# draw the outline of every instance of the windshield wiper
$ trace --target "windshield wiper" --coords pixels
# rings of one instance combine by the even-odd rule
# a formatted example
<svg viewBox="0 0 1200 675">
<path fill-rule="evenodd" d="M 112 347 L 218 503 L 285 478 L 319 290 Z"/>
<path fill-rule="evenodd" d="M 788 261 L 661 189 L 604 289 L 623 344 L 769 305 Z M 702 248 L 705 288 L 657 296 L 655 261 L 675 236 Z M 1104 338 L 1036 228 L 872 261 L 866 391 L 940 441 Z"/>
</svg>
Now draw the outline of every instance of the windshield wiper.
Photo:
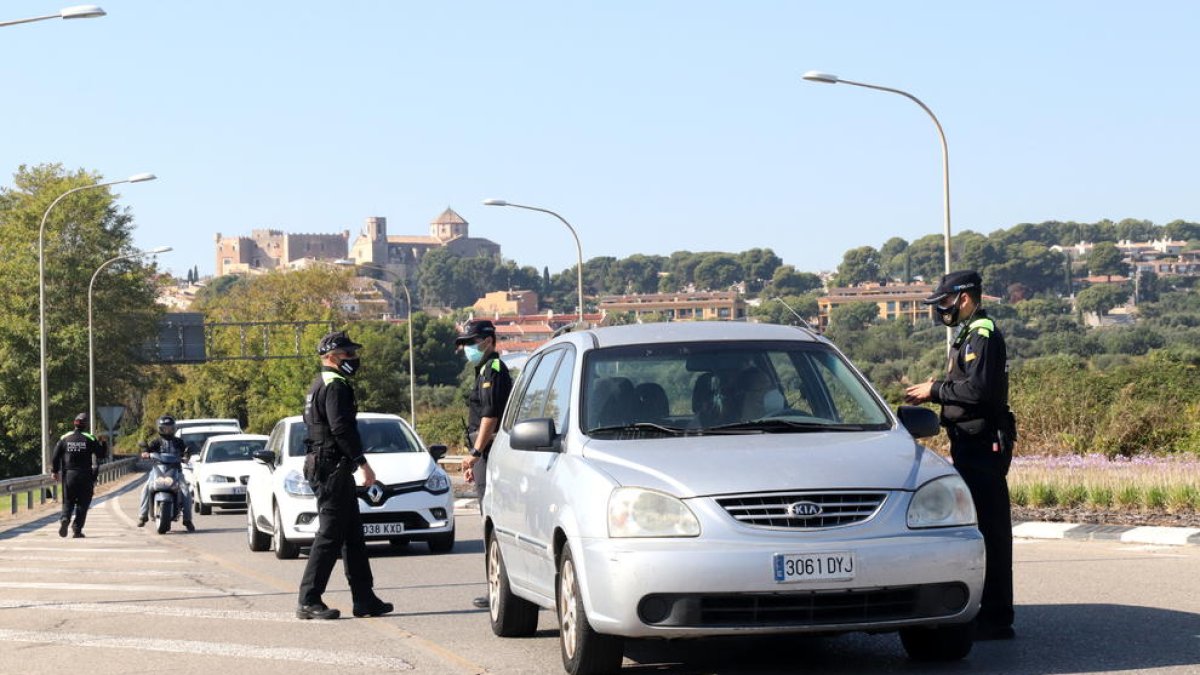
<svg viewBox="0 0 1200 675">
<path fill-rule="evenodd" d="M 833 432 L 876 430 L 877 425 L 850 424 L 844 423 L 824 423 L 804 422 L 782 419 L 762 419 L 724 424 L 704 428 L 702 432 L 743 431 L 760 431 L 764 433 L 772 433 L 798 431 Z"/>
<path fill-rule="evenodd" d="M 633 432 L 654 431 L 673 436 L 679 436 L 688 434 L 689 430 L 681 428 L 661 425 L 656 423 L 646 422 L 638 422 L 622 425 L 616 425 L 593 428 L 585 432 L 589 435 L 608 433 Z"/>
</svg>

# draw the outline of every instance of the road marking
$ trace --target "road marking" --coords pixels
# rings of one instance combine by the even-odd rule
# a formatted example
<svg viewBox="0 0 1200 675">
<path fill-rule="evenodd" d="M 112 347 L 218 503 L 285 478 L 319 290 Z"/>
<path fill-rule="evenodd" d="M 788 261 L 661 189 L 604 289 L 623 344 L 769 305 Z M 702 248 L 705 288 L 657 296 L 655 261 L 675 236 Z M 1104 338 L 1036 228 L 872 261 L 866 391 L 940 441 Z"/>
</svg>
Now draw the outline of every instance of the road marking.
<svg viewBox="0 0 1200 675">
<path fill-rule="evenodd" d="M 298 621 L 292 613 L 207 609 L 184 607 L 170 607 L 159 604 L 149 605 L 139 605 L 100 603 L 85 603 L 44 601 L 38 600 L 0 600 L 0 609 L 28 609 L 93 613 L 151 615 L 202 619 L 286 622 L 295 626 L 302 625 L 306 626 L 325 625 L 318 621 Z"/>
<path fill-rule="evenodd" d="M 208 577 L 213 575 L 183 570 L 133 570 L 121 569 L 117 571 L 109 569 L 87 568 L 69 568 L 70 575 L 99 575 L 120 578 L 135 576 L 152 577 L 169 577 L 178 578 L 183 576 L 190 577 Z M 0 567 L 0 574 L 34 574 L 45 577 L 49 572 L 45 567 Z M 60 568 L 54 573 L 68 571 L 64 568 Z"/>
<path fill-rule="evenodd" d="M 80 633 L 11 630 L 0 629 L 0 640 L 6 641 L 51 644 L 82 648 L 95 647 L 174 653 L 186 653 L 210 656 L 220 656 L 314 663 L 337 666 L 395 671 L 413 670 L 413 666 L 400 658 L 368 655 L 303 648 L 282 648 L 198 641 L 154 639 L 140 636 L 131 638 Z"/>
<path fill-rule="evenodd" d="M 1151 526 L 1144 526 L 1134 528 L 1122 534 L 1120 540 L 1124 543 L 1135 543 L 1180 546 L 1188 544 L 1188 539 L 1192 536 L 1200 533 L 1200 528 L 1159 527 Z"/>
<path fill-rule="evenodd" d="M 5 555 L 0 551 L 0 560 L 23 561 L 64 562 L 88 562 L 78 557 L 52 556 L 28 555 Z M 170 564 L 191 564 L 193 561 L 181 559 L 148 559 L 144 560 L 138 559 L 137 563 L 141 565 Z"/>
<path fill-rule="evenodd" d="M 86 554 L 95 553 L 168 553 L 167 549 L 157 548 L 122 548 L 102 547 L 80 548 L 65 548 L 61 546 L 49 547 L 27 546 L 0 546 L 0 553 L 27 551 L 70 553 L 82 553 Z"/>
<path fill-rule="evenodd" d="M 87 591 L 147 592 L 167 595 L 172 594 L 239 596 L 255 596 L 264 595 L 259 591 L 236 589 L 214 588 L 174 588 L 157 585 L 148 585 L 144 586 L 121 584 L 83 584 L 44 582 L 20 582 L 0 581 L 0 588 L 46 590 Z"/>
<path fill-rule="evenodd" d="M 1013 527 L 1011 532 L 1014 538 L 1063 539 L 1068 531 L 1077 528 L 1079 524 L 1046 522 L 1025 522 Z"/>
</svg>

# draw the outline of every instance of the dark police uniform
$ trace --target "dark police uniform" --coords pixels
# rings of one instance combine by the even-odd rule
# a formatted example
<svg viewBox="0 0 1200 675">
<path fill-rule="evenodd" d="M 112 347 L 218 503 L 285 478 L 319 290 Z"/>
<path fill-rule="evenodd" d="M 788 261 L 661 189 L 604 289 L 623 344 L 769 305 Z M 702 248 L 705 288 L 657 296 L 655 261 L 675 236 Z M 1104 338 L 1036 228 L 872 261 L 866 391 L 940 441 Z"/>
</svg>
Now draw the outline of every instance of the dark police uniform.
<svg viewBox="0 0 1200 675">
<path fill-rule="evenodd" d="M 512 389 L 512 379 L 508 369 L 495 351 L 484 355 L 475 371 L 475 381 L 468 400 L 468 419 L 467 432 L 472 454 L 480 457 L 472 469 L 478 493 L 481 500 L 486 490 L 486 474 L 487 460 L 494 436 L 483 449 L 476 446 L 476 440 L 483 417 L 501 418 Z"/>
<path fill-rule="evenodd" d="M 76 537 L 81 537 L 94 491 L 95 475 L 93 468 L 93 456 L 98 464 L 105 456 L 104 446 L 92 435 L 81 428 L 75 430 L 62 436 L 56 445 L 52 462 L 53 471 L 63 476 L 63 501 L 60 531 L 60 536 L 65 536 L 74 515 L 73 531 Z"/>
<path fill-rule="evenodd" d="M 994 322 L 981 307 L 963 323 L 949 351 L 947 377 L 932 384 L 931 400 L 942 405 L 941 422 L 947 431 L 954 465 L 970 489 L 978 518 L 978 526 L 985 540 L 986 568 L 984 588 L 979 617 L 980 626 L 990 629 L 1005 629 L 1013 624 L 1012 555 L 1012 532 L 1010 502 L 1006 477 L 1012 457 L 1015 424 L 1008 406 L 1008 378 L 1005 340 Z M 975 273 L 954 273 L 942 281 L 939 290 L 956 276 Z"/>
<path fill-rule="evenodd" d="M 300 608 L 323 605 L 322 598 L 334 565 L 340 553 L 351 592 L 355 615 L 376 615 L 391 610 L 391 605 L 386 605 L 373 593 L 373 578 L 367 554 L 353 473 L 366 462 L 356 421 L 357 409 L 355 394 L 348 380 L 335 368 L 323 366 L 307 394 L 303 418 L 307 426 L 305 476 L 316 494 L 319 522 L 299 589 Z M 327 344 L 330 336 L 322 340 L 321 353 L 344 347 L 359 348 L 343 333 L 338 333 L 344 341 Z"/>
</svg>

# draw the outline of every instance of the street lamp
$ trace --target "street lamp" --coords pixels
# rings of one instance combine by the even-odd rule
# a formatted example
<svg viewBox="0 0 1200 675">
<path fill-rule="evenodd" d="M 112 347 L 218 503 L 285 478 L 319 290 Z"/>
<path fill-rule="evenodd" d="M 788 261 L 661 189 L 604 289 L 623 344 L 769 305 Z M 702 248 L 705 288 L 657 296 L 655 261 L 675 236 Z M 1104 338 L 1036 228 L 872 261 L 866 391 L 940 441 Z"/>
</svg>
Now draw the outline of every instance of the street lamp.
<svg viewBox="0 0 1200 675">
<path fill-rule="evenodd" d="M 796 310 L 780 297 L 777 296 L 770 299 L 774 301 L 777 301 L 790 311 L 801 323 L 804 327 L 811 331 L 813 331 L 811 326 Z"/>
<path fill-rule="evenodd" d="M 41 436 L 43 473 L 50 474 L 51 464 L 49 437 L 49 412 L 47 366 L 46 360 L 47 350 L 47 340 L 45 314 L 44 232 L 46 223 L 53 208 L 66 197 L 82 190 L 102 188 L 118 184 L 143 182 L 155 180 L 156 176 L 150 173 L 140 173 L 123 180 L 81 186 L 68 190 L 57 197 L 47 208 L 40 223 L 38 241 L 39 299 L 40 373 Z"/>
<path fill-rule="evenodd" d="M 941 143 L 943 179 L 944 235 L 944 273 L 949 274 L 951 270 L 951 226 L 948 157 L 948 146 L 942 126 L 933 111 L 914 95 L 898 89 L 842 79 L 835 75 L 816 71 L 809 71 L 801 75 L 803 79 L 812 82 L 831 84 L 844 84 L 893 93 L 906 97 L 915 103 L 930 116 L 935 126 Z M 947 327 L 947 346 L 949 347 L 953 338 L 952 329 Z"/>
<path fill-rule="evenodd" d="M 114 257 L 101 264 L 94 272 L 89 283 L 87 299 L 88 309 L 88 361 L 89 383 L 89 420 L 91 433 L 95 436 L 95 425 L 96 413 L 95 398 L 93 316 L 93 290 L 95 282 L 101 271 L 110 264 L 125 259 L 132 259 L 171 251 L 173 247 L 164 246 Z"/>
<path fill-rule="evenodd" d="M 578 260 L 577 269 L 578 313 L 577 324 L 582 324 L 584 311 L 583 288 L 583 259 L 582 250 L 579 238 L 575 230 L 568 221 L 556 212 L 543 208 L 512 203 L 499 199 L 487 199 L 482 203 L 487 206 L 504 206 L 541 212 L 554 216 L 568 228 L 574 238 L 576 244 Z"/>
<path fill-rule="evenodd" d="M 412 320 L 412 307 L 411 296 L 407 285 L 400 275 L 384 267 L 370 264 L 358 264 L 359 267 L 370 268 L 392 276 L 394 282 L 399 283 L 405 294 L 408 314 L 407 321 L 407 330 L 409 358 L 410 400 L 410 425 L 416 432 L 415 415 L 415 363 L 414 359 L 415 345 L 413 341 Z M 346 260 L 335 263 L 348 266 L 353 266 L 354 262 Z"/>
<path fill-rule="evenodd" d="M 29 18 L 0 22 L 0 27 L 59 18 L 66 19 L 96 18 L 105 16 L 106 12 L 98 6 L 94 5 L 79 5 L 65 8 L 58 13 L 54 14 Z"/>
</svg>

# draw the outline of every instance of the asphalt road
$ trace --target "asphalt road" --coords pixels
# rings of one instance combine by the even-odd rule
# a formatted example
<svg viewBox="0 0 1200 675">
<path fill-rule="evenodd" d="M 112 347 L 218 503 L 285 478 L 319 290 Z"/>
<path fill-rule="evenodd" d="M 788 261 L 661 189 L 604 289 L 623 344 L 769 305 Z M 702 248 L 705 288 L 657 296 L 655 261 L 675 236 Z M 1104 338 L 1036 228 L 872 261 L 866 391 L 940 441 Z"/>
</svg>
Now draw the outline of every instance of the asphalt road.
<svg viewBox="0 0 1200 675">
<path fill-rule="evenodd" d="M 437 673 L 561 673 L 557 630 L 552 613 L 543 612 L 536 637 L 507 641 L 491 635 L 485 612 L 471 608 L 470 599 L 484 592 L 479 521 L 475 513 L 458 513 L 459 543 L 451 554 L 433 555 L 419 542 L 400 550 L 371 545 L 377 594 L 398 606 L 390 617 L 323 622 L 294 620 L 296 588 L 305 560 L 279 561 L 269 553 L 252 553 L 246 548 L 243 512 L 196 516 L 199 532 L 157 535 L 151 527 L 136 529 L 136 491 L 128 487 L 94 506 L 84 539 L 59 539 L 54 516 L 0 533 L 0 672 L 7 673 L 275 673 L 416 672 Z M 627 643 L 625 670 L 632 673 L 763 673 L 964 672 L 977 673 L 1200 672 L 1200 547 L 1151 547 L 1102 542 L 1026 540 L 1016 546 L 1017 640 L 977 644 L 967 661 L 932 668 L 907 661 L 896 635 L 853 635 L 825 638 L 785 637 Z M 325 601 L 349 614 L 349 594 L 339 565 Z"/>
</svg>

